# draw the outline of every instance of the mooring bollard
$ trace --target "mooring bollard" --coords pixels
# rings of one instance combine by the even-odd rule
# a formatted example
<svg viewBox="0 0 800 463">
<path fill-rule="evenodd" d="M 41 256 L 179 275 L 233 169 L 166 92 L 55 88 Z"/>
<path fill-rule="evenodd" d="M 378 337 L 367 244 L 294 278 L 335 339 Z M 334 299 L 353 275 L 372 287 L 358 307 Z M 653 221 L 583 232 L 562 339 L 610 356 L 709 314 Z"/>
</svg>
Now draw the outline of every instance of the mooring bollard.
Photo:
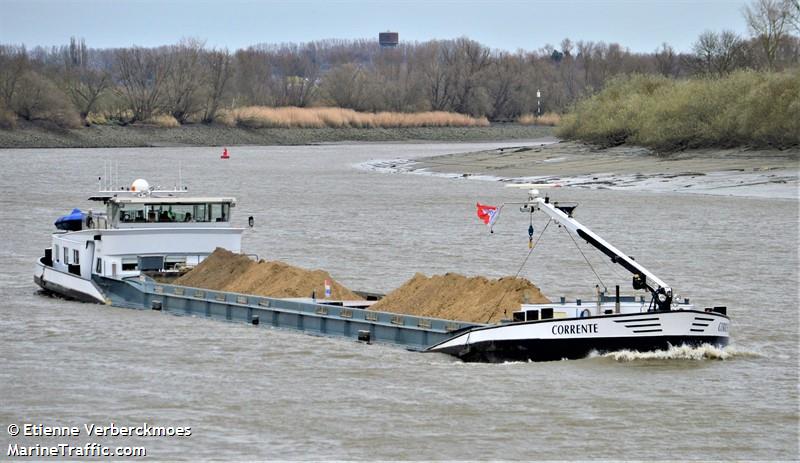
<svg viewBox="0 0 800 463">
<path fill-rule="evenodd" d="M 153 301 L 152 300 L 151 305 L 152 310 L 159 311 L 163 310 L 162 309 L 162 302 L 160 301 Z"/>
<path fill-rule="evenodd" d="M 259 325 L 260 322 L 259 317 L 258 315 L 253 315 L 251 321 L 252 325 Z"/>
</svg>

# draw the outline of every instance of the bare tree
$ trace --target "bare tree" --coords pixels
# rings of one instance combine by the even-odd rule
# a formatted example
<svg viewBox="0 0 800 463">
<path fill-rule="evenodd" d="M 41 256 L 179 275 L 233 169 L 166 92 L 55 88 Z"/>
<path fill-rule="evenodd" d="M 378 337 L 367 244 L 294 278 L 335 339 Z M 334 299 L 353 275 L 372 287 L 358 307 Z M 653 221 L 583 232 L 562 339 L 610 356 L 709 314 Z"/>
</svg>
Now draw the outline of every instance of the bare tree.
<svg viewBox="0 0 800 463">
<path fill-rule="evenodd" d="M 561 45 L 561 51 L 563 55 L 568 57 L 573 55 L 573 45 L 572 41 L 568 38 L 564 38 L 561 42 L 560 47 Z"/>
<path fill-rule="evenodd" d="M 208 75 L 207 82 L 207 90 L 203 115 L 202 122 L 207 123 L 213 122 L 220 107 L 223 98 L 229 86 L 229 82 L 232 74 L 231 61 L 231 56 L 227 50 L 220 51 L 211 51 L 204 56 L 205 67 L 205 71 Z"/>
<path fill-rule="evenodd" d="M 111 84 L 111 80 L 108 72 L 85 68 L 66 71 L 64 84 L 66 93 L 79 114 L 81 119 L 85 124 L 89 114 L 94 110 L 100 98 L 109 88 Z"/>
<path fill-rule="evenodd" d="M 0 103 L 7 108 L 11 108 L 14 96 L 18 89 L 22 76 L 30 67 L 26 51 L 24 46 L 0 45 Z"/>
<path fill-rule="evenodd" d="M 486 94 L 477 88 L 481 72 L 485 70 L 490 63 L 490 50 L 477 42 L 464 38 L 459 38 L 450 46 L 444 47 L 442 57 L 448 68 L 447 79 L 451 82 L 450 87 L 454 88 L 453 97 L 453 110 L 474 115 L 484 114 L 488 103 Z M 481 97 L 485 97 L 484 101 L 480 101 Z"/>
<path fill-rule="evenodd" d="M 729 30 L 723 30 L 719 36 L 719 47 L 718 54 L 715 65 L 715 70 L 718 75 L 724 75 L 733 71 L 743 66 L 745 59 L 744 54 L 745 44 L 742 38 L 734 32 Z"/>
<path fill-rule="evenodd" d="M 584 81 L 585 85 L 592 87 L 592 90 L 597 90 L 592 84 L 591 76 L 593 71 L 594 59 L 593 54 L 595 46 L 594 42 L 590 41 L 578 41 L 576 44 L 577 54 L 577 58 L 583 68 L 584 74 Z"/>
<path fill-rule="evenodd" d="M 617 75 L 625 72 L 625 62 L 630 54 L 627 48 L 622 47 L 619 43 L 610 43 L 608 46 L 605 58 L 610 75 Z"/>
<path fill-rule="evenodd" d="M 62 87 L 77 111 L 83 123 L 86 124 L 88 115 L 96 106 L 98 101 L 102 95 L 111 85 L 111 79 L 109 73 L 104 70 L 91 68 L 89 63 L 88 50 L 83 39 L 79 41 L 73 36 L 64 54 L 64 70 L 61 82 Z"/>
<path fill-rule="evenodd" d="M 201 87 L 206 77 L 201 68 L 201 58 L 203 51 L 204 43 L 197 39 L 184 39 L 177 45 L 169 48 L 166 58 L 170 64 L 170 71 L 165 77 L 164 93 L 166 109 L 179 123 L 183 124 L 193 115 L 199 112 L 203 103 L 200 93 Z"/>
<path fill-rule="evenodd" d="M 170 71 L 170 66 L 165 54 L 156 50 L 134 47 L 116 50 L 116 75 L 121 85 L 116 89 L 132 113 L 131 122 L 149 120 L 157 110 L 163 107 L 163 97 L 166 78 Z"/>
<path fill-rule="evenodd" d="M 564 38 L 561 43 L 561 51 L 562 55 L 561 59 L 557 61 L 559 71 L 561 75 L 561 79 L 564 84 L 567 101 L 570 102 L 575 101 L 579 95 L 576 64 L 573 54 L 573 46 L 572 41 L 568 38 Z"/>
<path fill-rule="evenodd" d="M 693 67 L 696 73 L 722 76 L 741 66 L 743 62 L 744 42 L 737 34 L 731 31 L 725 31 L 718 33 L 711 31 L 706 31 L 699 36 L 697 41 L 693 45 L 693 51 L 695 56 L 691 58 L 688 64 Z"/>
<path fill-rule="evenodd" d="M 275 105 L 275 100 L 271 86 L 271 81 L 273 73 L 273 67 L 268 55 L 265 51 L 251 47 L 245 50 L 236 51 L 234 62 L 234 84 L 236 96 L 234 102 L 240 105 Z"/>
<path fill-rule="evenodd" d="M 506 53 L 500 53 L 493 61 L 491 65 L 489 74 L 491 78 L 487 80 L 486 85 L 489 95 L 491 103 L 491 108 L 490 117 L 495 120 L 517 116 L 519 115 L 519 109 L 513 107 L 521 86 L 522 70 L 522 64 L 520 58 Z"/>
<path fill-rule="evenodd" d="M 675 77 L 677 73 L 678 62 L 675 51 L 672 46 L 668 45 L 666 42 L 662 43 L 661 47 L 655 51 L 654 58 L 657 72 L 662 75 L 668 77 Z"/>
<path fill-rule="evenodd" d="M 316 95 L 319 73 L 320 69 L 315 47 L 284 46 L 274 58 L 273 73 L 271 77 L 276 106 L 295 106 L 302 107 L 309 106 Z"/>
<path fill-rule="evenodd" d="M 279 85 L 278 89 L 277 102 L 279 106 L 290 106 L 305 107 L 310 105 L 315 95 L 317 89 L 315 80 L 305 77 L 295 75 L 291 76 L 285 76 L 278 81 Z"/>
<path fill-rule="evenodd" d="M 800 34 L 800 0 L 789 0 L 790 6 L 790 21 L 794 28 L 797 33 Z"/>
<path fill-rule="evenodd" d="M 609 52 L 609 46 L 605 42 L 602 41 L 595 43 L 591 50 L 591 59 L 592 63 L 590 72 L 586 74 L 587 85 L 593 89 L 597 89 L 601 88 L 609 77 L 613 74 L 611 70 L 608 58 Z"/>
<path fill-rule="evenodd" d="M 396 48 L 381 48 L 372 60 L 372 68 L 364 81 L 367 106 L 370 110 L 414 111 L 427 106 L 422 96 L 423 82 L 421 71 L 422 67 L 414 50 L 414 46 L 402 45 Z"/>
<path fill-rule="evenodd" d="M 356 109 L 362 109 L 364 104 L 365 76 L 364 70 L 359 66 L 352 63 L 348 63 L 336 67 L 325 74 L 322 83 L 322 91 L 327 100 L 333 105 L 345 108 Z"/>
<path fill-rule="evenodd" d="M 714 61 L 719 45 L 719 41 L 718 34 L 712 31 L 705 31 L 699 36 L 697 40 L 692 46 L 692 50 L 696 58 L 690 63 L 695 69 L 697 73 L 710 74 L 714 68 Z"/>
<path fill-rule="evenodd" d="M 745 6 L 743 12 L 752 36 L 759 41 L 769 70 L 774 70 L 776 66 L 776 55 L 779 47 L 786 33 L 786 28 L 792 21 L 797 9 L 796 3 L 792 0 L 753 0 L 753 4 Z"/>
<path fill-rule="evenodd" d="M 448 109 L 452 106 L 453 96 L 452 82 L 449 77 L 448 68 L 443 59 L 445 44 L 440 42 L 433 41 L 424 45 L 420 53 L 422 62 L 421 71 L 424 78 L 425 92 L 431 109 L 439 111 Z"/>
</svg>

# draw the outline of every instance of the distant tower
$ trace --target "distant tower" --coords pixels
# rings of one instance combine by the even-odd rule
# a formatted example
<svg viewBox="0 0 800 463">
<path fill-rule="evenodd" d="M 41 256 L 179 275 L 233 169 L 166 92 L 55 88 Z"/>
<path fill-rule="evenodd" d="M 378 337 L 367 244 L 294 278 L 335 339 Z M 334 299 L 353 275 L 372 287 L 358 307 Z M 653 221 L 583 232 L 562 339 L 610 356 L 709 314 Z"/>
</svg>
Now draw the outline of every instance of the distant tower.
<svg viewBox="0 0 800 463">
<path fill-rule="evenodd" d="M 399 32 L 380 32 L 379 35 L 379 43 L 381 47 L 386 48 L 393 48 L 397 46 L 399 42 Z"/>
</svg>

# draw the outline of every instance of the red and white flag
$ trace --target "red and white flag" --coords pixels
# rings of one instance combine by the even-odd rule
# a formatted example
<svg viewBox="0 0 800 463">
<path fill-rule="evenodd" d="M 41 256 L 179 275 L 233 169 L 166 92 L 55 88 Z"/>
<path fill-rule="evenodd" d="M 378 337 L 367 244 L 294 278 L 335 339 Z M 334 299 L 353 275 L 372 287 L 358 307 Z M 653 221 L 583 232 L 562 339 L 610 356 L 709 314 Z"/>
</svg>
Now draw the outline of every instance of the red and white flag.
<svg viewBox="0 0 800 463">
<path fill-rule="evenodd" d="M 477 202 L 477 214 L 478 218 L 482 220 L 485 224 L 490 225 L 492 224 L 496 216 L 497 212 L 497 207 L 489 205 L 483 205 Z"/>
</svg>

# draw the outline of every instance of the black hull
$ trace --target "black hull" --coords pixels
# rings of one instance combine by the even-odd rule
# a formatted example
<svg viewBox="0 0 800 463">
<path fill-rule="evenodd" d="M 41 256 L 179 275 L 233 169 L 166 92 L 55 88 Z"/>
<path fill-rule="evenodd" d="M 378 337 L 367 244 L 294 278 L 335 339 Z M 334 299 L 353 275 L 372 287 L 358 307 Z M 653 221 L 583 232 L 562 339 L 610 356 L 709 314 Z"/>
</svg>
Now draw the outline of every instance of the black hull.
<svg viewBox="0 0 800 463">
<path fill-rule="evenodd" d="M 40 277 L 34 276 L 34 282 L 47 293 L 54 294 L 65 299 L 73 300 L 81 302 L 94 303 L 99 303 L 96 299 L 86 294 L 54 283 L 49 281 L 43 280 Z"/>
<path fill-rule="evenodd" d="M 455 356 L 466 362 L 479 362 L 498 363 L 510 361 L 553 361 L 565 359 L 579 359 L 587 357 L 592 352 L 604 353 L 622 350 L 630 350 L 642 352 L 668 349 L 672 346 L 679 346 L 683 345 L 696 346 L 707 344 L 723 347 L 728 344 L 728 336 L 653 336 L 645 337 L 593 338 L 565 339 L 528 339 L 478 342 L 467 347 L 459 346 L 436 351 Z"/>
</svg>

